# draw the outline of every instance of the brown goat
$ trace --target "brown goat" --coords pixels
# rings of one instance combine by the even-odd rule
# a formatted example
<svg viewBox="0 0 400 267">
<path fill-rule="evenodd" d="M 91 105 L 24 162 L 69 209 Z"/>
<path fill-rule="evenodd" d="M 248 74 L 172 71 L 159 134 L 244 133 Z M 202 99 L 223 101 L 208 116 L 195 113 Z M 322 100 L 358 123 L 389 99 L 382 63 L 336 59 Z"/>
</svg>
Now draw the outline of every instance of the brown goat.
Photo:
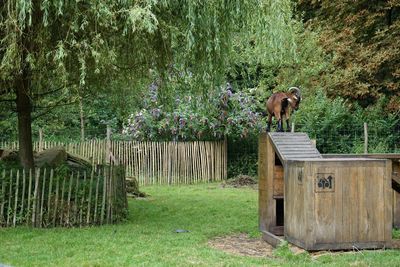
<svg viewBox="0 0 400 267">
<path fill-rule="evenodd" d="M 269 131 L 272 123 L 272 118 L 273 116 L 278 120 L 278 125 L 277 132 L 283 132 L 282 117 L 286 119 L 287 128 L 287 132 L 291 132 L 289 121 L 291 110 L 298 110 L 301 99 L 301 94 L 300 90 L 296 87 L 291 87 L 288 93 L 280 92 L 272 94 L 266 102 L 266 106 L 268 114 L 268 121 L 267 132 Z"/>
</svg>

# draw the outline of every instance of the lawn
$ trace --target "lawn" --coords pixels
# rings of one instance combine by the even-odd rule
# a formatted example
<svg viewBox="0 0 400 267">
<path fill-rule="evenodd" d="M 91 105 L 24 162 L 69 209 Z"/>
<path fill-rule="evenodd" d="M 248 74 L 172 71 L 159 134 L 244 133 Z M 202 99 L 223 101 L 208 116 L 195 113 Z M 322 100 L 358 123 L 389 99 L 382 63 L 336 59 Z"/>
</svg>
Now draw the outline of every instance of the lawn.
<svg viewBox="0 0 400 267">
<path fill-rule="evenodd" d="M 142 190 L 151 195 L 147 200 L 129 200 L 129 217 L 125 223 L 110 226 L 70 229 L 33 229 L 21 227 L 13 229 L 0 229 L 0 263 L 15 266 L 155 266 L 247 266 L 318 265 L 322 263 L 335 266 L 364 266 L 375 265 L 400 266 L 400 251 L 390 250 L 369 251 L 321 256 L 316 259 L 308 253 L 293 255 L 286 246 L 276 250 L 272 258 L 257 258 L 233 255 L 210 247 L 207 242 L 214 237 L 247 232 L 251 237 L 258 238 L 257 191 L 249 188 L 223 188 L 218 184 L 203 184 L 191 186 L 165 186 L 143 187 Z M 185 233 L 175 233 L 176 228 L 190 231 Z"/>
</svg>

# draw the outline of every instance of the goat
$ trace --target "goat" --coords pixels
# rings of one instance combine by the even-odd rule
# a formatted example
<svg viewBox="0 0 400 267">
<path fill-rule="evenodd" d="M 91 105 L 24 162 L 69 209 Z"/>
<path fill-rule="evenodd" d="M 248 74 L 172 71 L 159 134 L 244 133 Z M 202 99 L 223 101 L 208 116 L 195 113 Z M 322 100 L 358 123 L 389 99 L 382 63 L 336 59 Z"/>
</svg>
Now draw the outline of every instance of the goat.
<svg viewBox="0 0 400 267">
<path fill-rule="evenodd" d="M 287 128 L 287 132 L 291 132 L 289 121 L 291 110 L 298 110 L 301 99 L 301 93 L 298 87 L 290 87 L 288 93 L 282 92 L 275 93 L 270 96 L 266 103 L 266 106 L 268 114 L 268 122 L 267 131 L 269 133 L 272 121 L 272 117 L 274 116 L 278 122 L 278 126 L 277 131 L 283 133 L 282 118 L 286 119 Z"/>
</svg>

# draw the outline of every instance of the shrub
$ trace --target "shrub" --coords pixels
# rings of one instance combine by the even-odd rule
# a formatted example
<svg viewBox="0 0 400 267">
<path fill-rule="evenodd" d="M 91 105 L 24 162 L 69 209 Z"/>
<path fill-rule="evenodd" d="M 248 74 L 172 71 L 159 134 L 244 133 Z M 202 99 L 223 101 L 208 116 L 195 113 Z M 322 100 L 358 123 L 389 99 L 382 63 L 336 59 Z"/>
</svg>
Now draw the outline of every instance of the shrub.
<svg viewBox="0 0 400 267">
<path fill-rule="evenodd" d="M 123 133 L 131 136 L 137 140 L 173 140 L 177 141 L 204 140 L 220 140 L 226 137 L 239 138 L 243 138 L 254 132 L 258 132 L 262 129 L 261 116 L 257 111 L 256 102 L 254 98 L 248 93 L 244 92 L 233 93 L 229 88 L 217 88 L 207 97 L 203 97 L 196 95 L 187 95 L 182 98 L 178 95 L 175 96 L 175 103 L 172 104 L 173 108 L 169 110 L 168 108 L 160 104 L 158 100 L 158 86 L 153 83 L 150 87 L 147 95 L 144 100 L 144 106 L 142 110 L 130 116 L 127 123 L 124 128 Z"/>
</svg>

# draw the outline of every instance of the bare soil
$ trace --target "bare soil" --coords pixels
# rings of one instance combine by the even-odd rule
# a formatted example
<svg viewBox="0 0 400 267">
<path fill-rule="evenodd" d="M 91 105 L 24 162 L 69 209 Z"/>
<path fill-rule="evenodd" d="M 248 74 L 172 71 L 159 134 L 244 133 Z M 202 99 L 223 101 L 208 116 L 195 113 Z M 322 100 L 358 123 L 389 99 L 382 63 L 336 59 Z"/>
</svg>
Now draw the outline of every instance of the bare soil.
<svg viewBox="0 0 400 267">
<path fill-rule="evenodd" d="M 256 257 L 262 258 L 263 257 L 274 257 L 273 252 L 274 248 L 269 244 L 260 238 L 251 238 L 245 233 L 230 236 L 218 237 L 209 241 L 208 244 L 212 247 L 234 255 Z M 350 254 L 360 253 L 363 251 L 320 251 L 316 252 L 310 252 L 312 259 L 316 259 L 320 257 L 325 255 L 329 255 Z M 295 254 L 302 253 L 306 251 L 289 243 L 290 250 Z M 400 248 L 400 240 L 393 240 L 393 248 Z"/>
<path fill-rule="evenodd" d="M 221 185 L 222 188 L 226 187 L 230 187 L 237 188 L 247 187 L 255 189 L 258 189 L 258 183 L 257 179 L 251 176 L 245 175 L 239 175 L 235 177 L 223 182 Z"/>
<path fill-rule="evenodd" d="M 219 237 L 209 241 L 208 244 L 212 247 L 217 249 L 222 250 L 228 253 L 242 256 L 261 257 L 273 257 L 273 247 L 266 242 L 259 238 L 251 238 L 246 234 L 238 234 L 238 235 Z"/>
</svg>

